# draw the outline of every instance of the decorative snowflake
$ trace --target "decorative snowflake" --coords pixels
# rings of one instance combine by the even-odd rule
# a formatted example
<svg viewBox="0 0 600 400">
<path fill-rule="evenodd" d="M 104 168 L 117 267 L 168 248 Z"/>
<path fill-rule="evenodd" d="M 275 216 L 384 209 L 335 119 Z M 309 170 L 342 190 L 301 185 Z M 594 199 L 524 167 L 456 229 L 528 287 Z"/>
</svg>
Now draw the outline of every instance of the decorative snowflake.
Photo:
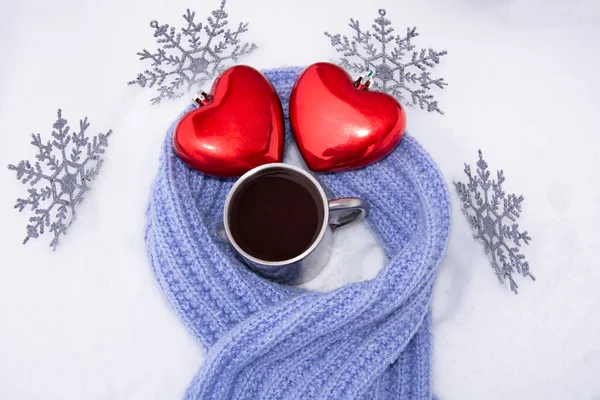
<svg viewBox="0 0 600 400">
<path fill-rule="evenodd" d="M 351 19 L 349 25 L 355 32 L 351 39 L 346 36 L 325 32 L 335 49 L 344 54 L 339 63 L 342 68 L 364 74 L 371 70 L 375 72 L 374 79 L 376 84 L 384 91 L 394 96 L 401 102 L 411 101 L 407 105 L 419 105 L 421 109 L 425 109 L 443 114 L 433 96 L 429 92 L 433 87 L 442 88 L 447 85 L 443 78 L 435 79 L 431 78 L 428 68 L 432 68 L 440 62 L 440 57 L 446 55 L 447 51 L 436 51 L 431 48 L 427 50 L 423 49 L 417 51 L 411 40 L 417 36 L 416 27 L 407 28 L 405 36 L 393 35 L 394 28 L 390 26 L 392 22 L 386 18 L 386 11 L 380 8 L 379 15 L 372 25 L 374 32 L 364 31 L 360 26 L 358 21 Z M 412 52 L 407 61 L 403 59 Z"/>
<path fill-rule="evenodd" d="M 515 222 L 520 216 L 522 209 L 521 204 L 524 199 L 522 195 L 518 197 L 514 194 L 506 195 L 502 188 L 505 178 L 502 170 L 497 171 L 497 180 L 491 180 L 487 162 L 483 158 L 481 150 L 479 150 L 479 159 L 476 164 L 477 168 L 476 175 L 472 174 L 470 165 L 465 164 L 464 171 L 470 181 L 466 184 L 459 182 L 453 182 L 462 203 L 463 211 L 475 231 L 474 238 L 483 241 L 486 253 L 491 254 L 492 266 L 502 284 L 507 278 L 512 291 L 516 294 L 518 287 L 512 275 L 515 271 L 535 281 L 535 277 L 530 272 L 528 263 L 520 252 L 520 248 L 523 243 L 528 244 L 531 239 L 526 231 L 520 232 L 519 227 Z"/>
<path fill-rule="evenodd" d="M 8 169 L 16 171 L 16 177 L 24 184 L 29 184 L 28 197 L 17 199 L 15 206 L 20 212 L 29 206 L 34 215 L 29 218 L 24 245 L 31 238 L 37 238 L 47 229 L 55 235 L 49 245 L 54 249 L 58 246 L 60 235 L 64 234 L 76 217 L 76 207 L 83 199 L 84 194 L 90 189 L 89 184 L 98 173 L 103 161 L 102 157 L 108 144 L 107 138 L 113 132 L 101 133 L 91 138 L 86 135 L 86 131 L 90 125 L 85 117 L 80 123 L 79 132 L 70 132 L 67 120 L 62 118 L 62 113 L 59 108 L 57 121 L 53 124 L 52 139 L 44 143 L 40 134 L 32 134 L 31 144 L 36 147 L 38 152 L 35 163 L 25 160 L 20 161 L 17 165 L 9 165 Z"/>
<path fill-rule="evenodd" d="M 228 60 L 237 62 L 240 57 L 250 53 L 256 48 L 255 44 L 242 43 L 239 38 L 240 34 L 247 32 L 248 23 L 240 23 L 235 31 L 226 28 L 228 15 L 225 11 L 226 0 L 222 0 L 220 8 L 213 11 L 205 24 L 193 22 L 196 14 L 188 9 L 183 16 L 188 26 L 180 28 L 180 33 L 176 33 L 176 28 L 168 25 L 160 25 L 156 20 L 150 21 L 150 26 L 155 29 L 154 36 L 160 46 L 154 54 L 145 49 L 138 53 L 140 60 L 151 60 L 153 68 L 140 73 L 135 80 L 128 82 L 128 84 L 138 84 L 142 87 L 151 87 L 158 85 L 159 96 L 152 98 L 151 102 L 156 105 L 164 98 L 172 99 L 182 97 L 184 90 L 188 91 L 197 87 L 203 82 L 212 78 L 226 69 Z M 203 30 L 207 38 L 202 40 L 201 36 Z M 182 42 L 183 38 L 187 39 L 187 44 Z"/>
</svg>

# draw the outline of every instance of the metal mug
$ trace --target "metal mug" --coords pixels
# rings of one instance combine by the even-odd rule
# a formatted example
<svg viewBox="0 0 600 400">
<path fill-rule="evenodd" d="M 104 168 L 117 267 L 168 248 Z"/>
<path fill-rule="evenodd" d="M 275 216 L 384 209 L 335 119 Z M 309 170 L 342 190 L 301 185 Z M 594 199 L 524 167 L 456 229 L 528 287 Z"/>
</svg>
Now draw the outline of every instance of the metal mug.
<svg viewBox="0 0 600 400">
<path fill-rule="evenodd" d="M 281 163 L 272 163 L 259 166 L 247 172 L 237 180 L 231 189 L 225 201 L 223 217 L 223 227 L 219 235 L 230 244 L 245 260 L 251 270 L 264 277 L 278 283 L 296 285 L 309 281 L 321 272 L 326 265 L 331 255 L 333 247 L 333 232 L 341 227 L 364 219 L 368 213 L 368 204 L 362 199 L 353 197 L 328 200 L 323 188 L 313 176 L 304 170 L 293 165 Z M 319 233 L 307 249 L 293 258 L 280 261 L 268 261 L 257 258 L 246 252 L 234 239 L 230 227 L 232 201 L 242 188 L 250 182 L 270 174 L 294 176 L 295 180 L 304 186 L 311 185 L 314 193 L 319 193 L 317 206 L 321 211 L 322 219 L 319 223 Z"/>
</svg>

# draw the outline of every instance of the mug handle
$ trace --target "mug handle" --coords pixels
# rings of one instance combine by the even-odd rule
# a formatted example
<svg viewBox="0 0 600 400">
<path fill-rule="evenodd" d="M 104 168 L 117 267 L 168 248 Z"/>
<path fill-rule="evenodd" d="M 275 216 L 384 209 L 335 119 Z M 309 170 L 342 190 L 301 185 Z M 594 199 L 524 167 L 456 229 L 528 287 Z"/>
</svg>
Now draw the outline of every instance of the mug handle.
<svg viewBox="0 0 600 400">
<path fill-rule="evenodd" d="M 344 226 L 354 222 L 358 222 L 364 219 L 369 214 L 369 207 L 366 201 L 360 198 L 354 197 L 349 197 L 345 198 L 341 198 L 328 201 L 329 207 L 329 223 L 333 231 Z"/>
</svg>

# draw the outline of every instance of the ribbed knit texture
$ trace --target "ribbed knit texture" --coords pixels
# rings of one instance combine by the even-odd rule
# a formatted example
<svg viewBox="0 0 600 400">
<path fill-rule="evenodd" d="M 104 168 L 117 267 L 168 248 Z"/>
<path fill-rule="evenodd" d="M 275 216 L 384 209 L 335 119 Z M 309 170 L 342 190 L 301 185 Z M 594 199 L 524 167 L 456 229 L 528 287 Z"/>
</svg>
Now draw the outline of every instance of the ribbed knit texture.
<svg viewBox="0 0 600 400">
<path fill-rule="evenodd" d="M 450 229 L 450 203 L 446 185 L 436 165 L 416 140 L 407 135 L 390 155 L 376 164 L 354 171 L 316 175 L 317 179 L 337 197 L 358 196 L 368 201 L 372 210 L 366 222 L 378 237 L 389 261 L 374 280 L 349 284 L 330 292 L 322 293 L 274 284 L 250 272 L 227 245 L 214 236 L 221 221 L 224 200 L 234 180 L 209 177 L 187 168 L 172 150 L 173 126 L 167 133 L 147 212 L 146 244 L 151 265 L 160 286 L 172 306 L 197 340 L 207 349 L 206 359 L 184 395 L 188 399 L 431 399 L 430 365 L 432 352 L 430 310 L 433 285 Z M 266 70 L 266 75 L 278 91 L 285 111 L 288 130 L 286 140 L 291 141 L 287 109 L 291 89 L 301 68 Z"/>
</svg>

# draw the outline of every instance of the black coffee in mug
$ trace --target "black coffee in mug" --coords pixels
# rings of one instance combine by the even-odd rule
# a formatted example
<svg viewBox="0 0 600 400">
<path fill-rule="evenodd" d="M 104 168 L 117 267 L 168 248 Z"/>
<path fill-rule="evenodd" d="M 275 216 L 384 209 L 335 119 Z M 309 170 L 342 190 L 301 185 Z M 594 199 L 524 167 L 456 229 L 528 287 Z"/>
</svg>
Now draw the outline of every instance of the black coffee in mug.
<svg viewBox="0 0 600 400">
<path fill-rule="evenodd" d="M 300 255 L 312 245 L 319 235 L 323 222 L 324 215 L 323 202 L 319 191 L 309 179 L 283 170 L 267 170 L 242 185 L 231 200 L 228 216 L 230 233 L 237 244 L 248 254 L 261 260 L 270 261 L 285 261 Z"/>
</svg>

